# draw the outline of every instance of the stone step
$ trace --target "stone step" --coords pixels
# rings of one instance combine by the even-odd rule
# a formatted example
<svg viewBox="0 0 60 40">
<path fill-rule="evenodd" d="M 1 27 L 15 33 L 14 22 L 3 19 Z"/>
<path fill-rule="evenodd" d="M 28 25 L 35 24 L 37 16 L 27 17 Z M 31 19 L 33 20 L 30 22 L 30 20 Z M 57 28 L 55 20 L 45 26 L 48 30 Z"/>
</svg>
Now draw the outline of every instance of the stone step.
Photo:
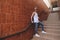
<svg viewBox="0 0 60 40">
<path fill-rule="evenodd" d="M 60 29 L 55 30 L 57 29 L 45 29 L 46 32 L 52 34 L 50 33 L 55 34 L 56 34 L 60 35 Z M 38 30 L 38 32 L 40 32 L 41 34 L 42 31 L 40 27 Z"/>
<path fill-rule="evenodd" d="M 46 36 L 48 37 L 44 36 L 46 37 L 41 37 L 41 39 L 48 40 L 60 40 L 59 38 L 55 37 L 50 37 Z M 39 39 L 40 39 L 40 38 L 39 37 Z"/>
<path fill-rule="evenodd" d="M 44 30 L 49 31 L 55 31 L 60 32 L 60 28 L 44 28 Z M 38 28 L 38 30 L 41 30 L 43 28 Z"/>
<path fill-rule="evenodd" d="M 60 21 L 45 21 L 47 22 L 42 22 L 45 24 L 60 24 Z"/>
<path fill-rule="evenodd" d="M 47 20 L 45 21 L 43 21 L 45 31 L 48 32 L 46 34 L 42 34 L 41 30 L 42 32 L 41 28 L 38 28 L 38 32 L 40 36 L 39 38 L 38 38 L 34 36 L 33 40 L 60 40 L 60 21 L 58 15 L 58 13 L 50 13 Z"/>
<path fill-rule="evenodd" d="M 38 32 L 40 35 L 44 35 L 47 36 L 45 35 L 52 36 L 50 35 L 55 36 L 60 36 L 60 33 L 56 33 L 52 32 L 51 33 L 46 31 L 48 33 L 44 34 L 43 33 L 38 31 Z"/>
<path fill-rule="evenodd" d="M 48 39 L 44 38 L 38 37 L 40 38 L 37 37 L 33 37 L 35 38 L 31 40 L 51 40 L 47 38 Z"/>
<path fill-rule="evenodd" d="M 45 25 L 49 25 L 47 24 L 54 25 L 60 25 L 60 23 L 42 23 Z"/>
<path fill-rule="evenodd" d="M 60 36 L 53 35 L 49 34 L 40 34 L 40 37 L 39 38 L 35 36 L 34 36 L 33 40 L 54 40 L 57 39 L 55 40 L 59 39 Z"/>
<path fill-rule="evenodd" d="M 60 29 L 60 26 L 56 27 L 58 26 L 52 26 L 54 27 L 50 26 L 44 26 L 45 29 L 56 29 L 56 30 Z"/>
<path fill-rule="evenodd" d="M 60 32 L 60 29 L 46 29 L 44 30 L 52 31 L 56 31 Z"/>
<path fill-rule="evenodd" d="M 45 38 L 48 39 L 46 38 L 51 39 L 56 39 L 60 37 L 60 35 L 52 34 L 46 33 L 48 34 L 40 34 L 41 39 L 42 38 Z"/>
<path fill-rule="evenodd" d="M 59 22 L 54 23 L 56 22 L 52 23 L 42 23 L 45 25 L 51 26 L 49 25 L 54 26 L 60 26 L 60 22 L 58 23 Z"/>
<path fill-rule="evenodd" d="M 45 34 L 51 34 L 55 35 L 55 34 L 60 36 L 60 32 L 56 32 L 52 31 L 53 32 L 49 31 L 45 31 L 48 33 Z M 38 33 L 42 34 L 42 31 L 38 31 Z"/>
</svg>

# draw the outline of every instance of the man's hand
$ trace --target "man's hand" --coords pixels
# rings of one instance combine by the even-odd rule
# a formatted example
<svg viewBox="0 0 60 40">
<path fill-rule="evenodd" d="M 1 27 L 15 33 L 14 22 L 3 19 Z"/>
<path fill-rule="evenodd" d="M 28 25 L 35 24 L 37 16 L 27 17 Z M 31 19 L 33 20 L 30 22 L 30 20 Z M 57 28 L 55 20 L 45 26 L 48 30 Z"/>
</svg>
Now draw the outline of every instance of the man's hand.
<svg viewBox="0 0 60 40">
<path fill-rule="evenodd" d="M 32 23 L 34 22 L 32 21 L 31 21 Z"/>
</svg>

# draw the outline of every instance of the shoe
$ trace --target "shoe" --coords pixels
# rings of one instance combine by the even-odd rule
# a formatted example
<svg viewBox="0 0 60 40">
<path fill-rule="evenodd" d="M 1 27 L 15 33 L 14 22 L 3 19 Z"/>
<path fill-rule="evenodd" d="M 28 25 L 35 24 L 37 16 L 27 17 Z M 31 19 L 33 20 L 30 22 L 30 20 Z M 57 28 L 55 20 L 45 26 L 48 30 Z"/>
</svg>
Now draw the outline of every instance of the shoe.
<svg viewBox="0 0 60 40">
<path fill-rule="evenodd" d="M 40 35 L 36 34 L 35 35 L 36 37 L 40 37 Z"/>
<path fill-rule="evenodd" d="M 42 31 L 42 33 L 47 33 L 44 31 Z"/>
</svg>

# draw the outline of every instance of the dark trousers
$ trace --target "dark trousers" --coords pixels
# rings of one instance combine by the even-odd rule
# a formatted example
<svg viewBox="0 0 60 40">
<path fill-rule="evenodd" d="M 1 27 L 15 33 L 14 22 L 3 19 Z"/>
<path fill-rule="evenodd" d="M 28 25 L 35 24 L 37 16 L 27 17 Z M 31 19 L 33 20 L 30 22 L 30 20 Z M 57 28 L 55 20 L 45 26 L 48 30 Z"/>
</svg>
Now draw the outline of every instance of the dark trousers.
<svg viewBox="0 0 60 40">
<path fill-rule="evenodd" d="M 42 22 L 38 22 L 40 23 L 34 23 L 35 25 L 35 33 L 38 33 L 38 27 L 41 27 L 43 32 L 44 30 L 44 26 Z"/>
</svg>

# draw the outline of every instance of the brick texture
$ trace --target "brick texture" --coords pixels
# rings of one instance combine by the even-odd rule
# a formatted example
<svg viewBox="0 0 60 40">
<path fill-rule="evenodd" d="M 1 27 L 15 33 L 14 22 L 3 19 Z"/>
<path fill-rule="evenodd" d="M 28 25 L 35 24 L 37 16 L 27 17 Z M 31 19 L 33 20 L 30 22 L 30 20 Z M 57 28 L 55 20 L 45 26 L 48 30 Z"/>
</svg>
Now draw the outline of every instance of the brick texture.
<svg viewBox="0 0 60 40">
<path fill-rule="evenodd" d="M 1 37 L 13 34 L 22 30 L 23 29 L 27 27 L 27 26 L 30 22 L 30 17 L 32 13 L 34 10 L 34 8 L 36 4 L 33 0 L 0 0 L 0 37 Z M 46 20 L 48 14 L 46 13 L 46 16 L 44 16 L 42 16 L 44 14 L 45 15 L 44 13 L 46 12 L 43 13 L 40 13 L 41 15 L 40 17 L 43 21 L 44 19 L 44 17 L 45 17 Z M 39 6 L 39 11 L 42 12 L 40 11 L 45 9 L 44 8 L 46 9 L 46 7 L 41 6 L 43 5 Z M 43 7 L 43 9 L 41 8 Z"/>
</svg>

